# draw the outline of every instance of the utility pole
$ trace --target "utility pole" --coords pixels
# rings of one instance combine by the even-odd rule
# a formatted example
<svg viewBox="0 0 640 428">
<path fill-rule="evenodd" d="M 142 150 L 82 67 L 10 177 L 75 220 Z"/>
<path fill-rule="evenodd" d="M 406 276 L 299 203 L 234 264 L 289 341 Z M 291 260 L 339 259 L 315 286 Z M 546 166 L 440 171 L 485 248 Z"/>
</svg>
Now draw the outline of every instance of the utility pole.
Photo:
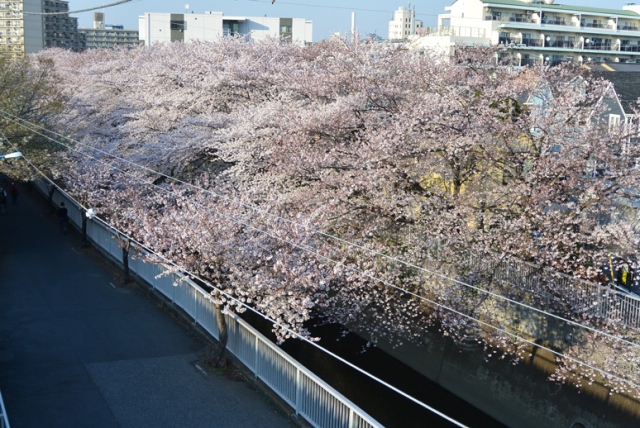
<svg viewBox="0 0 640 428">
<path fill-rule="evenodd" d="M 352 12 L 352 21 L 351 30 L 352 40 L 354 40 L 355 39 L 356 27 L 355 28 L 356 22 L 355 12 L 356 11 Z"/>
</svg>

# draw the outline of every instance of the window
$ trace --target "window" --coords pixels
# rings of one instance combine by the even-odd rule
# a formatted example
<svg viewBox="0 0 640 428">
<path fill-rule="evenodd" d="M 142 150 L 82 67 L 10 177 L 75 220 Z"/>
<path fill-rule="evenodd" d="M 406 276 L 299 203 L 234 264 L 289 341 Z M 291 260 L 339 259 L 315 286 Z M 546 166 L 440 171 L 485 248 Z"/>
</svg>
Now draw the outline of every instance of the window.
<svg viewBox="0 0 640 428">
<path fill-rule="evenodd" d="M 610 114 L 609 117 L 609 127 L 611 128 L 616 126 L 620 124 L 621 118 L 621 116 L 616 114 Z"/>
<path fill-rule="evenodd" d="M 171 20 L 170 23 L 170 29 L 173 30 L 186 30 L 186 22 L 184 21 L 177 21 Z"/>
</svg>

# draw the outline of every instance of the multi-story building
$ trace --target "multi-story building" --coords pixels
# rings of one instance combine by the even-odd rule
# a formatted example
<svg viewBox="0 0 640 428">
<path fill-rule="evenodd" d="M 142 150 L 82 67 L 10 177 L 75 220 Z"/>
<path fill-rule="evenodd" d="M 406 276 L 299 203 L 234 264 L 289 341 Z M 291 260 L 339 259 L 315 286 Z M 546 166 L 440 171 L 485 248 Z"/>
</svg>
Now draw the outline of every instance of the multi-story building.
<svg viewBox="0 0 640 428">
<path fill-rule="evenodd" d="M 21 57 L 28 53 L 33 53 L 42 50 L 44 46 L 44 36 L 42 20 L 42 15 L 25 14 L 22 12 L 43 13 L 43 0 L 5 0 L 0 2 L 0 56 L 7 58 L 12 59 Z"/>
<path fill-rule="evenodd" d="M 222 12 L 206 12 L 202 14 L 186 14 L 148 13 L 139 17 L 139 29 L 140 39 L 147 45 L 158 42 L 217 41 L 220 37 L 242 35 L 248 40 L 260 40 L 269 37 L 278 37 L 296 44 L 308 44 L 312 42 L 312 21 L 301 18 L 253 17 L 238 16 L 234 17 L 225 17 Z"/>
<path fill-rule="evenodd" d="M 94 15 L 94 23 L 93 28 L 79 28 L 79 32 L 84 33 L 86 49 L 126 47 L 133 47 L 141 44 L 138 30 L 126 30 L 123 26 L 115 25 L 105 25 L 104 17 L 104 13 L 97 11 Z"/>
<path fill-rule="evenodd" d="M 61 47 L 76 50 L 80 50 L 84 48 L 83 36 L 77 32 L 77 18 L 71 18 L 68 14 L 69 9 L 67 1 L 31 0 L 0 0 L 0 55 L 6 58 L 12 59 L 21 57 L 29 53 L 35 53 L 47 47 Z"/>
<path fill-rule="evenodd" d="M 57 47 L 70 49 L 75 51 L 79 51 L 85 49 L 84 35 L 78 31 L 77 18 L 68 16 L 69 6 L 68 1 L 52 0 L 43 0 L 44 20 L 44 44 L 46 48 L 51 47 Z"/>
<path fill-rule="evenodd" d="M 403 7 L 399 7 L 394 13 L 393 19 L 389 23 L 389 40 L 400 40 L 407 39 L 408 37 L 419 33 L 422 26 L 422 22 L 415 19 L 415 9 L 404 9 Z"/>
<path fill-rule="evenodd" d="M 456 43 L 470 44 L 501 45 L 506 48 L 498 55 L 513 57 L 517 66 L 543 62 L 553 64 L 564 62 L 640 62 L 640 5 L 631 4 L 623 6 L 622 10 L 554 4 L 554 0 L 458 0 L 446 9 L 447 13 L 438 16 L 438 28 L 424 28 L 420 37 L 415 38 L 414 45 L 423 49 L 431 48 L 450 54 Z"/>
</svg>

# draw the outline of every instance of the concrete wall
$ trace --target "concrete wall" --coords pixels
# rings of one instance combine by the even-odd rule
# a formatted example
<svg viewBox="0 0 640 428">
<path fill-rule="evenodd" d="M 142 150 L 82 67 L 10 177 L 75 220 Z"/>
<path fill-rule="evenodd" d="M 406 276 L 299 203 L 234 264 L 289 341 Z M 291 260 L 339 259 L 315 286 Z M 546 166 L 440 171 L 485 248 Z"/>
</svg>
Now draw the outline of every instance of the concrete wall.
<svg viewBox="0 0 640 428">
<path fill-rule="evenodd" d="M 250 34 L 250 40 L 263 40 L 269 37 L 277 38 L 279 35 L 280 18 L 276 17 L 256 17 L 252 18 L 246 18 L 245 22 L 240 24 L 240 32 L 244 34 Z M 231 16 L 225 19 L 233 19 Z"/>
<path fill-rule="evenodd" d="M 171 42 L 171 33 L 170 24 L 171 14 L 167 13 L 151 13 L 150 27 L 148 20 L 149 14 L 146 14 L 139 17 L 139 28 L 140 40 L 145 40 L 145 45 L 149 45 L 149 37 L 148 32 L 151 31 L 151 43 L 163 42 L 167 43 Z"/>
<path fill-rule="evenodd" d="M 184 42 L 200 40 L 201 41 L 213 41 L 223 36 L 223 29 L 222 12 L 209 12 L 205 14 L 185 14 L 184 18 L 187 28 L 184 37 Z"/>
<path fill-rule="evenodd" d="M 491 21 L 484 21 L 483 3 L 479 0 L 459 0 L 451 6 L 450 17 L 450 26 L 455 27 L 461 27 L 482 28 L 486 29 L 486 34 L 489 35 L 494 29 L 494 23 L 497 29 L 497 22 Z"/>
<path fill-rule="evenodd" d="M 304 19 L 298 18 L 294 18 L 292 28 L 292 43 L 299 44 L 304 44 L 306 37 L 307 28 L 306 26 L 308 21 Z M 311 38 L 309 38 L 308 41 L 311 42 Z"/>
</svg>

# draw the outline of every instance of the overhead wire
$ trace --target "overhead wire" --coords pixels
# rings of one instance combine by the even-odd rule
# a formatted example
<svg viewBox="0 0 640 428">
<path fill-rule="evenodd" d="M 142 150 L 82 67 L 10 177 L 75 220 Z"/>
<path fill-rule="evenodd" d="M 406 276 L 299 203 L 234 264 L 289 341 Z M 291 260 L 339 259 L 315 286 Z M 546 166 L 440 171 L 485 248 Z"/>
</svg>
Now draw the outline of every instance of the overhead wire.
<svg viewBox="0 0 640 428">
<path fill-rule="evenodd" d="M 85 12 L 101 9 L 107 8 L 127 3 L 134 1 L 134 0 L 133 0 L 122 0 L 105 5 L 82 9 L 70 11 L 58 12 L 34 12 L 20 11 L 18 12 L 27 15 L 50 16 L 63 15 Z M 4 8 L 0 10 L 12 10 L 10 9 Z M 135 0 L 136 1 L 136 2 L 141 0 Z"/>
<path fill-rule="evenodd" d="M 530 340 L 459 311 L 448 306 L 403 289 L 392 283 L 335 260 L 317 253 L 306 247 L 269 233 L 252 225 L 237 220 L 231 217 L 209 208 L 199 203 L 187 200 L 181 195 L 171 190 L 163 188 L 152 182 L 146 181 L 137 176 L 85 153 L 84 155 L 106 166 L 137 180 L 143 184 L 156 188 L 175 197 L 180 198 L 194 205 L 248 228 L 268 236 L 314 255 L 319 258 L 343 267 L 348 270 L 398 290 L 455 314 L 513 338 L 516 342 L 519 341 L 548 351 L 557 356 L 591 369 L 603 375 L 611 377 L 640 390 L 640 386 L 631 381 L 564 354 Z M 56 143 L 56 140 L 32 129 L 36 133 Z M 72 150 L 80 152 L 72 146 L 58 142 Z M 625 341 L 602 332 L 599 332 L 614 339 Z M 633 346 L 638 347 L 634 342 L 628 342 Z M 150 168 L 139 166 L 146 170 Z M 177 264 L 171 263 L 181 269 Z"/>
<path fill-rule="evenodd" d="M 575 327 L 583 328 L 594 333 L 600 334 L 633 347 L 640 348 L 640 344 L 619 337 L 587 325 L 572 320 L 490 291 L 483 288 L 454 279 L 403 260 L 362 246 L 345 239 L 329 234 L 258 208 L 252 205 L 241 202 L 211 190 L 189 183 L 118 156 L 80 142 L 58 133 L 27 121 L 1 110 L 0 112 L 4 117 L 33 132 L 38 132 L 20 123 L 16 119 L 25 122 L 65 139 L 73 142 L 78 145 L 138 168 L 185 186 L 225 200 L 256 212 L 304 229 L 320 236 L 351 246 L 375 256 L 384 258 L 388 260 L 453 283 L 457 285 L 477 291 L 497 299 L 535 312 L 545 316 L 551 317 Z M 425 297 L 393 284 L 393 288 L 425 301 Z M 40 133 L 38 134 L 65 147 L 77 150 L 73 147 Z M 327 259 L 346 268 L 346 265 L 332 259 Z M 84 154 L 99 162 L 104 162 L 90 155 Z M 313 250 L 305 247 L 305 251 L 315 254 Z M 109 164 L 104 163 L 109 167 L 117 168 Z M 369 278 L 379 280 L 373 276 Z M 13 116 L 14 120 L 6 115 Z M 636 300 L 640 306 L 640 300 Z"/>
</svg>

